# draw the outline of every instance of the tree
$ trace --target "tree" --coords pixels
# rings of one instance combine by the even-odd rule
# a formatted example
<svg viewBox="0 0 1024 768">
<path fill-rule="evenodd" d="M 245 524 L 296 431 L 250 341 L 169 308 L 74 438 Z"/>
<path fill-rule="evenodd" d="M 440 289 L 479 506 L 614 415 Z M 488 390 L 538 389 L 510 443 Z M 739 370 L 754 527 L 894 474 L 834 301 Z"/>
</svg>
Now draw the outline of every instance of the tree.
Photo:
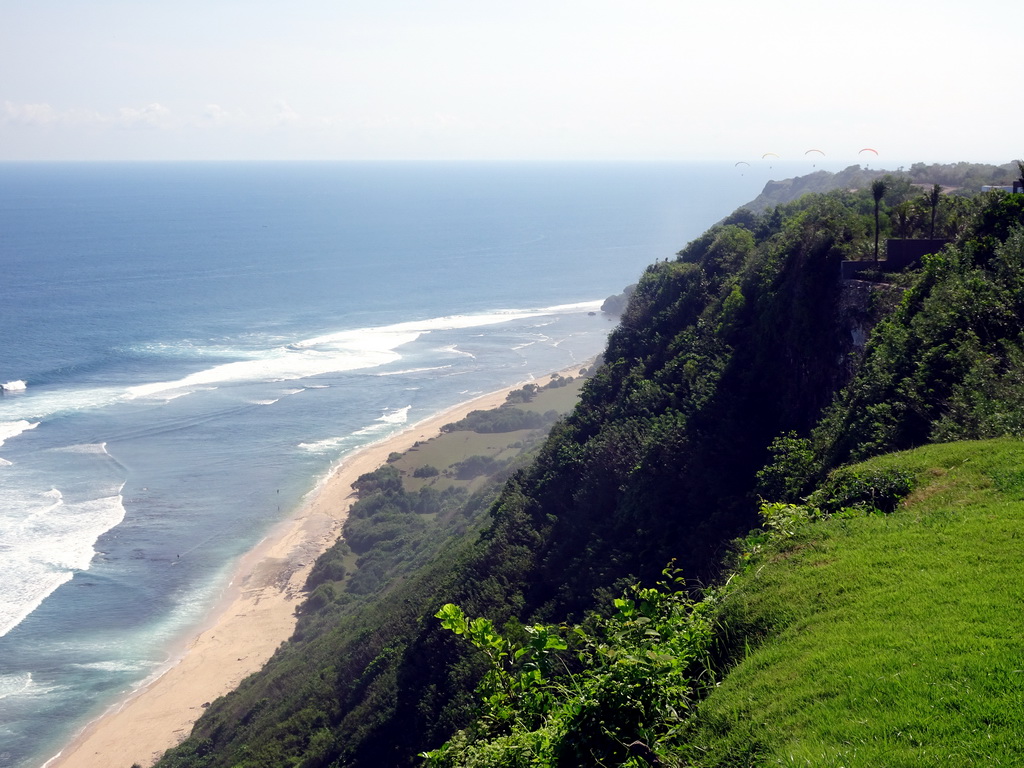
<svg viewBox="0 0 1024 768">
<path fill-rule="evenodd" d="M 931 209 L 931 214 L 929 236 L 930 239 L 934 239 L 935 223 L 937 208 L 940 200 L 942 188 L 937 182 L 933 186 L 928 198 Z"/>
<path fill-rule="evenodd" d="M 880 203 L 885 194 L 887 187 L 886 182 L 882 179 L 877 179 L 872 182 L 871 188 L 874 201 L 875 234 L 874 245 L 874 261 L 878 262 L 879 240 L 879 217 Z"/>
</svg>

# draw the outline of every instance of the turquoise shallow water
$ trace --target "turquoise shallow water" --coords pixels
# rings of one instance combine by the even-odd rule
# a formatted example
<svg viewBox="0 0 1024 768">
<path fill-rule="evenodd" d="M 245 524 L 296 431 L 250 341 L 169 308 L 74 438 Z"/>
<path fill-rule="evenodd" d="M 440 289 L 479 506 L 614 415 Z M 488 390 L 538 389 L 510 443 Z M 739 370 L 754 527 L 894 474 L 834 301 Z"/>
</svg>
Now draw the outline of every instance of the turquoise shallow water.
<svg viewBox="0 0 1024 768">
<path fill-rule="evenodd" d="M 689 240 L 760 191 L 763 180 L 739 175 L 731 165 L 29 165 L 0 165 L 0 460 L 0 766 L 39 766 L 88 721 L 160 668 L 170 647 L 210 610 L 235 559 L 292 509 L 343 455 L 467 398 L 585 361 L 601 350 L 613 322 L 595 311 L 605 297 L 636 281 L 646 264 L 671 256 Z"/>
</svg>

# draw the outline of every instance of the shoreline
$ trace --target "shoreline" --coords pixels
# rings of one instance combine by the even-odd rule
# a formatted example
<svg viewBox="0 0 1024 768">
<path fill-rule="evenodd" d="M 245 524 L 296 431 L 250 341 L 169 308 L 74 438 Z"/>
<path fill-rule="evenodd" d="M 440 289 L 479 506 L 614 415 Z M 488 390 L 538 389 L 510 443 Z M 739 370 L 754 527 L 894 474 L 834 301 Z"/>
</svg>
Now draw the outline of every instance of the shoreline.
<svg viewBox="0 0 1024 768">
<path fill-rule="evenodd" d="M 87 725 L 63 749 L 44 764 L 43 768 L 106 768 L 131 765 L 152 766 L 166 750 L 182 742 L 210 702 L 236 688 L 249 675 L 257 671 L 293 633 L 297 618 L 294 612 L 305 596 L 303 585 L 317 557 L 340 537 L 342 526 L 355 495 L 351 485 L 360 476 L 383 466 L 392 452 L 405 452 L 418 443 L 439 436 L 444 425 L 464 418 L 470 411 L 494 409 L 505 403 L 508 393 L 530 382 L 544 384 L 555 375 L 577 375 L 579 369 L 593 365 L 590 361 L 466 400 L 344 457 L 309 493 L 290 515 L 274 526 L 262 540 L 240 558 L 220 600 L 212 608 L 205 622 L 185 641 L 164 668 Z"/>
</svg>

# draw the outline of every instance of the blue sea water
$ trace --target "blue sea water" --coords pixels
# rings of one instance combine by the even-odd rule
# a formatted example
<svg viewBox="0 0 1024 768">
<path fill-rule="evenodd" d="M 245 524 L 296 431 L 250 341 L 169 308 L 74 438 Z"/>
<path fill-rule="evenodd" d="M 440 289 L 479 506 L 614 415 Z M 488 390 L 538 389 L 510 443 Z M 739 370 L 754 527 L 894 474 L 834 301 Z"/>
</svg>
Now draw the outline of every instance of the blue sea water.
<svg viewBox="0 0 1024 768">
<path fill-rule="evenodd" d="M 602 349 L 613 322 L 596 311 L 604 298 L 636 280 L 647 263 L 666 258 L 759 191 L 765 180 L 725 164 L 1 164 L 0 169 L 0 501 L 0 766 L 39 767 L 90 720 L 162 668 L 172 647 L 199 624 L 217 599 L 236 559 L 290 513 L 343 456 L 467 398 L 587 361 Z"/>
</svg>

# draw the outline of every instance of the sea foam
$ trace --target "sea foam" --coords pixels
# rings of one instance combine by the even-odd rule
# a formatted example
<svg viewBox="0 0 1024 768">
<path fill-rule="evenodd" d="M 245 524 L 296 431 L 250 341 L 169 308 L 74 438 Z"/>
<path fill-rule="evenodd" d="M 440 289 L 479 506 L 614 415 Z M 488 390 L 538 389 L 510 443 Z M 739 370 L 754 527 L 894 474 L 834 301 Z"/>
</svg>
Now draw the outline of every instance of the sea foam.
<svg viewBox="0 0 1024 768">
<path fill-rule="evenodd" d="M 15 674 L 0 675 L 0 700 L 11 696 L 15 696 L 23 693 L 31 687 L 33 680 L 31 673 L 19 673 Z"/>
<path fill-rule="evenodd" d="M 130 387 L 125 394 L 125 398 L 167 398 L 207 387 L 257 381 L 291 381 L 329 374 L 381 367 L 401 359 L 397 349 L 416 340 L 424 334 L 435 331 L 454 330 L 491 325 L 553 314 L 588 311 L 600 307 L 600 302 L 585 302 L 538 309 L 506 309 L 476 314 L 455 315 L 405 322 L 384 326 L 342 330 L 282 345 L 278 336 L 276 345 L 260 351 L 248 350 L 237 354 L 246 358 L 204 369 L 175 380 L 156 382 Z"/>
<path fill-rule="evenodd" d="M 0 422 L 0 446 L 4 445 L 6 441 L 21 434 L 26 431 L 37 427 L 39 422 L 30 422 L 27 420 L 19 420 L 11 422 Z"/>
<path fill-rule="evenodd" d="M 8 483 L 0 508 L 0 638 L 17 625 L 76 572 L 88 569 L 96 553 L 95 545 L 100 536 L 121 522 L 126 514 L 122 496 L 123 480 L 115 479 L 120 469 L 101 443 L 58 448 L 54 453 L 82 457 L 72 459 L 89 480 L 75 483 L 67 493 L 55 487 L 44 490 L 25 483 Z"/>
</svg>

